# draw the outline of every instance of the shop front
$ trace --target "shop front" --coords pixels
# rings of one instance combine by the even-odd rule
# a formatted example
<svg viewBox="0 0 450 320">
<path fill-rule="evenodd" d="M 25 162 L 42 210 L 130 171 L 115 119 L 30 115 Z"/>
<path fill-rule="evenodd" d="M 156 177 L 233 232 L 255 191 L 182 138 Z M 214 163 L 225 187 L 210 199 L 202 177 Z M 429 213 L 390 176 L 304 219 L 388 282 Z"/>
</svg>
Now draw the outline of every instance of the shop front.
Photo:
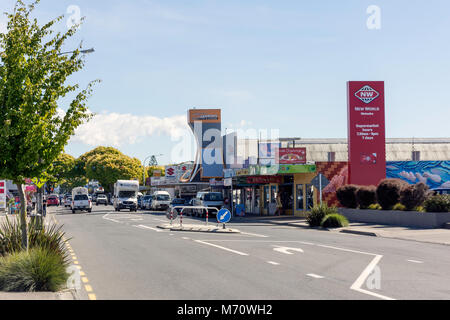
<svg viewBox="0 0 450 320">
<path fill-rule="evenodd" d="M 311 180 L 316 176 L 316 165 L 272 165 L 270 166 L 251 166 L 250 168 L 236 171 L 236 175 L 233 180 L 233 200 L 238 212 L 242 209 L 246 214 L 261 215 L 274 215 L 277 210 L 277 195 L 280 195 L 280 199 L 282 206 L 281 214 L 285 215 L 304 216 L 318 200 L 318 190 L 311 184 Z"/>
</svg>

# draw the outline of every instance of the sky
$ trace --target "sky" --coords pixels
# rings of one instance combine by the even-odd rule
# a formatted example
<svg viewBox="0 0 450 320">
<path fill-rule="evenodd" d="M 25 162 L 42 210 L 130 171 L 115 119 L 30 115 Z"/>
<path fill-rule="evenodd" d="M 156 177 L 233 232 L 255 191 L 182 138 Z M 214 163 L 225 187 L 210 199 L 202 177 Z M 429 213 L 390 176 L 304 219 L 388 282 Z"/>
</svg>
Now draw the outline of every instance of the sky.
<svg viewBox="0 0 450 320">
<path fill-rule="evenodd" d="M 86 67 L 69 80 L 84 87 L 92 80 L 101 79 L 87 105 L 96 115 L 89 123 L 79 127 L 64 151 L 76 157 L 100 145 L 113 146 L 130 156 L 143 160 L 150 155 L 163 154 L 157 158 L 160 164 L 164 164 L 193 159 L 193 152 L 174 157 L 174 150 L 180 141 L 192 138 L 186 126 L 186 115 L 189 108 L 222 108 L 222 130 L 279 130 L 280 137 L 323 138 L 343 138 L 347 136 L 347 108 L 346 83 L 350 80 L 385 81 L 386 138 L 429 137 L 449 137 L 450 110 L 448 97 L 450 78 L 450 1 L 416 1 L 408 0 L 384 1 L 344 0 L 298 1 L 173 0 L 167 1 L 125 0 L 41 0 L 35 11 L 35 16 L 41 24 L 59 15 L 66 15 L 56 29 L 65 31 L 69 22 L 80 16 L 85 18 L 80 30 L 66 45 L 67 52 L 82 42 L 84 48 L 94 48 L 96 52 L 86 55 Z M 12 11 L 15 0 L 0 0 L 0 12 Z M 0 32 L 6 29 L 6 20 L 3 15 L 0 19 Z M 62 99 L 60 108 L 66 111 L 70 99 Z M 375 16 L 370 6 L 378 8 L 379 16 Z"/>
</svg>

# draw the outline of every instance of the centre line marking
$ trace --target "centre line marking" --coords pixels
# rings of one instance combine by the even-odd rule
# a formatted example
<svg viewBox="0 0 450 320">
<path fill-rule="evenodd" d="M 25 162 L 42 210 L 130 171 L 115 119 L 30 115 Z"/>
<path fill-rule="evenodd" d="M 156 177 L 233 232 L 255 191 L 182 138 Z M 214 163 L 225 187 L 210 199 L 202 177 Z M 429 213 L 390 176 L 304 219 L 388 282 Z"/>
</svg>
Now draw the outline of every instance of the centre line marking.
<svg viewBox="0 0 450 320">
<path fill-rule="evenodd" d="M 318 275 L 310 273 L 311 274 L 307 274 L 307 276 L 319 279 L 325 278 L 322 276 Z"/>
<path fill-rule="evenodd" d="M 163 232 L 163 230 L 156 228 L 151 227 L 143 225 L 132 225 L 135 227 L 139 228 L 148 229 L 158 232 Z"/>
<path fill-rule="evenodd" d="M 415 260 L 406 260 L 409 262 L 416 263 L 420 264 L 424 262 L 416 260 Z"/>
<path fill-rule="evenodd" d="M 281 264 L 273 261 L 265 261 L 268 263 L 274 265 L 279 265 Z"/>
<path fill-rule="evenodd" d="M 241 234 L 254 236 L 259 237 L 267 238 L 268 236 L 260 234 L 252 233 L 245 232 L 241 232 Z"/>
<path fill-rule="evenodd" d="M 193 240 L 196 242 L 204 244 L 211 246 L 227 251 L 240 255 L 244 256 L 248 256 L 250 254 L 245 253 L 235 250 L 230 249 L 228 248 L 213 244 L 209 243 L 205 241 L 197 240 Z"/>
</svg>

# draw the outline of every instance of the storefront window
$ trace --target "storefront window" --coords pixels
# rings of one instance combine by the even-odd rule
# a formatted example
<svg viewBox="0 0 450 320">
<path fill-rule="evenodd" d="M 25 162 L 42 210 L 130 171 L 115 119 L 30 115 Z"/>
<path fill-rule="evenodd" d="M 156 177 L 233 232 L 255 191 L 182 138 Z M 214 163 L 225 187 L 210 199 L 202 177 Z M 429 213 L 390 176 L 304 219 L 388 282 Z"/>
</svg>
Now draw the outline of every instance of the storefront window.
<svg viewBox="0 0 450 320">
<path fill-rule="evenodd" d="M 296 187 L 296 210 L 303 211 L 303 184 L 297 184 Z"/>
<path fill-rule="evenodd" d="M 310 208 L 314 206 L 313 190 L 314 188 L 312 184 L 306 184 L 306 210 L 309 211 L 312 209 Z"/>
</svg>

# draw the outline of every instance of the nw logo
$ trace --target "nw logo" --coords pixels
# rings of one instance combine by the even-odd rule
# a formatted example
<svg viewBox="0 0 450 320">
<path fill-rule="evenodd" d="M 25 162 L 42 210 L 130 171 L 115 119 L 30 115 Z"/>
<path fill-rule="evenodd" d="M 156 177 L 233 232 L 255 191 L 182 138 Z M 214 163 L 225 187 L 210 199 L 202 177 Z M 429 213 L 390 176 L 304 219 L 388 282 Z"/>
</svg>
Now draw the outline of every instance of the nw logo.
<svg viewBox="0 0 450 320">
<path fill-rule="evenodd" d="M 367 104 L 371 102 L 379 96 L 379 95 L 380 94 L 369 86 L 367 85 L 365 86 L 355 93 L 355 96 Z"/>
</svg>

